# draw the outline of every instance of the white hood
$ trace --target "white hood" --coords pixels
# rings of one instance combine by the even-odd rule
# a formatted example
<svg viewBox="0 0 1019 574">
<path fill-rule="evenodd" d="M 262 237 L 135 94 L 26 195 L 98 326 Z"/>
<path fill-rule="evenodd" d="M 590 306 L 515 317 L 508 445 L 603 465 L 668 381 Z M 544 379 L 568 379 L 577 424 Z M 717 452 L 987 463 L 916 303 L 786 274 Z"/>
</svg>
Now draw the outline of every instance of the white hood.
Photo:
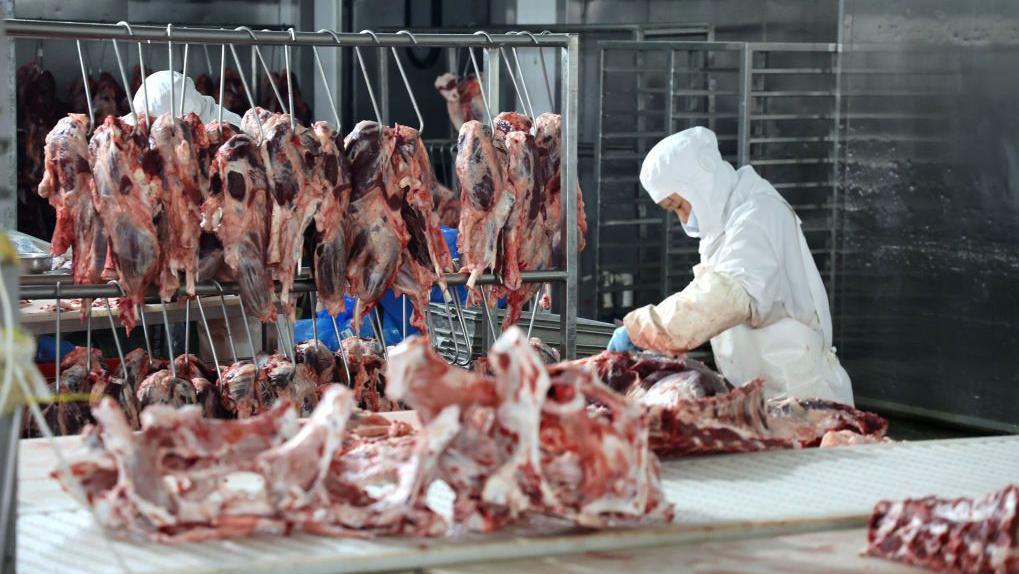
<svg viewBox="0 0 1019 574">
<path fill-rule="evenodd" d="M 145 79 L 145 85 L 139 87 L 133 98 L 133 108 L 140 114 L 146 109 L 145 86 L 148 88 L 148 106 L 149 114 L 156 117 L 170 110 L 170 90 L 172 85 L 174 92 L 173 112 L 177 115 L 186 115 L 192 112 L 196 113 L 205 124 L 219 118 L 219 107 L 212 97 L 203 95 L 197 91 L 191 78 L 186 78 L 183 92 L 184 98 L 183 114 L 180 114 L 181 99 L 181 73 L 164 70 L 153 73 Z M 242 117 L 225 109 L 221 111 L 223 121 L 239 126 Z M 134 123 L 134 116 L 128 113 L 123 119 L 129 123 Z"/>
<path fill-rule="evenodd" d="M 675 193 L 692 203 L 691 219 L 683 227 L 688 236 L 701 239 L 702 244 L 714 242 L 723 232 L 725 208 L 736 180 L 735 169 L 721 158 L 715 134 L 709 129 L 702 127 L 694 127 L 669 136 L 657 143 L 646 156 L 640 172 L 640 181 L 656 204 Z"/>
</svg>

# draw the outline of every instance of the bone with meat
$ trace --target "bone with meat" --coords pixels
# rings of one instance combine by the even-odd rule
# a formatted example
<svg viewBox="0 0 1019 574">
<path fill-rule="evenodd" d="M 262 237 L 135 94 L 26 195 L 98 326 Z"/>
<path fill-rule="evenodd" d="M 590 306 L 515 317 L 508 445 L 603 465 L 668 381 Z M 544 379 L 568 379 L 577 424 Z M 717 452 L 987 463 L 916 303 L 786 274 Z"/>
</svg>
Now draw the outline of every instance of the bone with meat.
<svg viewBox="0 0 1019 574">
<path fill-rule="evenodd" d="M 73 278 L 76 283 L 96 283 L 100 281 L 107 253 L 107 241 L 102 222 L 94 204 L 94 184 L 90 162 L 87 136 L 88 126 L 88 117 L 81 114 L 71 114 L 59 121 L 46 137 L 45 152 L 45 168 L 38 189 L 38 194 L 49 201 L 56 211 L 57 217 L 51 247 L 51 254 L 61 255 L 71 246 Z"/>
<path fill-rule="evenodd" d="M 479 121 L 485 118 L 484 104 L 479 81 L 474 74 L 469 74 L 462 78 L 450 73 L 446 73 L 439 76 L 435 81 L 435 87 L 446 101 L 448 115 L 454 129 L 459 131 L 464 123 L 474 120 Z"/>
<path fill-rule="evenodd" d="M 395 152 L 396 138 L 391 129 L 369 121 L 361 121 L 345 139 L 344 144 L 351 168 L 352 188 L 347 223 L 347 244 L 348 248 L 347 269 L 348 292 L 358 299 L 353 316 L 353 324 L 360 324 L 364 315 L 370 311 L 395 279 L 402 255 L 408 244 L 409 237 L 400 212 L 403 203 L 402 192 L 394 177 L 391 167 L 392 157 Z"/>
<path fill-rule="evenodd" d="M 472 289 L 477 278 L 487 270 L 496 270 L 501 235 L 513 208 L 514 198 L 493 142 L 491 130 L 476 121 L 465 122 L 460 131 L 456 169 L 460 184 L 462 205 L 458 241 L 462 264 L 460 271 L 471 274 L 466 285 Z"/>
<path fill-rule="evenodd" d="M 229 366 L 221 375 L 217 382 L 222 408 L 227 415 L 240 419 L 244 419 L 260 414 L 265 410 L 260 397 L 267 393 L 258 391 L 262 382 L 259 376 L 259 368 L 254 364 L 247 361 L 239 361 Z"/>
<path fill-rule="evenodd" d="M 560 191 L 561 183 L 561 157 L 562 153 L 561 118 L 560 114 L 544 113 L 536 118 L 534 123 L 535 141 L 540 150 L 545 165 L 543 170 L 546 178 L 546 193 L 549 203 L 547 223 L 552 229 L 554 239 L 553 246 L 553 257 L 559 261 L 560 245 L 562 240 L 560 221 L 562 200 Z M 583 250 L 586 245 L 587 224 L 583 196 L 578 182 L 576 191 L 578 238 L 578 252 Z"/>
<path fill-rule="evenodd" d="M 316 122 L 312 128 L 318 139 L 321 151 L 320 166 L 326 187 L 320 208 L 314 214 L 317 233 L 314 254 L 314 268 L 317 294 L 331 316 L 344 310 L 344 295 L 347 283 L 346 270 L 347 263 L 346 218 L 350 199 L 351 185 L 350 164 L 344 151 L 342 137 L 325 122 Z"/>
<path fill-rule="evenodd" d="M 399 402 L 391 399 L 387 392 L 386 363 L 376 340 L 357 337 L 348 337 L 342 341 L 338 353 L 347 366 L 347 370 L 341 368 L 336 369 L 336 380 L 353 390 L 355 403 L 361 408 L 373 412 L 385 412 L 401 410 Z M 350 374 L 350 379 L 346 379 L 348 369 Z"/>
<path fill-rule="evenodd" d="M 95 184 L 95 204 L 109 239 L 110 255 L 116 267 L 118 281 L 125 294 L 120 307 L 121 320 L 127 330 L 132 330 L 136 320 L 134 307 L 141 303 L 148 287 L 153 284 L 159 274 L 161 253 L 159 237 L 153 219 L 159 215 L 162 190 L 159 174 L 161 169 L 158 153 L 150 152 L 143 135 L 132 126 L 111 115 L 96 130 L 90 144 L 90 162 Z"/>
<path fill-rule="evenodd" d="M 136 392 L 139 405 L 143 409 L 150 405 L 169 405 L 175 407 L 197 404 L 197 397 L 195 388 L 191 381 L 179 377 L 175 377 L 169 369 L 163 369 L 149 375 L 138 385 Z"/>
</svg>

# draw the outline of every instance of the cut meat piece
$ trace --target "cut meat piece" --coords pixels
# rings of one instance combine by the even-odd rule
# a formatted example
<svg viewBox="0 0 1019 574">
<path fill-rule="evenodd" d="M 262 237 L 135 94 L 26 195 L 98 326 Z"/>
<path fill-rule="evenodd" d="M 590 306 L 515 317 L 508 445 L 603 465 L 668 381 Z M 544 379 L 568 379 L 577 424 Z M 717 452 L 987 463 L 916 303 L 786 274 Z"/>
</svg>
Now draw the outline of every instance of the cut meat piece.
<svg viewBox="0 0 1019 574">
<path fill-rule="evenodd" d="M 61 255 L 71 246 L 73 259 L 72 270 L 75 283 L 96 283 L 100 281 L 107 253 L 107 241 L 101 220 L 93 202 L 94 186 L 89 157 L 87 134 L 88 128 L 88 117 L 81 114 L 71 114 L 59 121 L 52 131 L 46 136 L 45 153 L 45 170 L 38 188 L 39 195 L 44 198 L 56 209 L 57 217 L 51 247 L 51 254 Z"/>
<path fill-rule="evenodd" d="M 897 502 L 881 501 L 875 507 L 869 524 L 866 554 L 936 571 L 971 574 L 1013 574 L 1019 571 L 1019 485 L 1010 485 L 1000 490 L 976 499 L 969 498 L 943 499 L 931 496 Z"/>
<path fill-rule="evenodd" d="M 409 237 L 400 213 L 403 202 L 402 190 L 394 179 L 391 162 L 395 151 L 396 139 L 391 129 L 369 121 L 361 121 L 347 137 L 344 143 L 351 170 L 352 186 L 350 207 L 347 222 L 347 276 L 349 292 L 357 299 L 352 323 L 359 326 L 364 315 L 372 310 L 384 292 L 395 280 L 402 254 L 408 245 Z"/>
<path fill-rule="evenodd" d="M 289 88 L 285 72 L 271 72 L 271 78 L 263 78 L 263 87 L 261 91 L 263 96 L 259 105 L 274 113 L 283 113 L 287 111 L 280 107 L 279 102 L 268 83 L 270 79 L 275 85 L 284 102 L 289 102 Z M 293 103 L 295 116 L 298 122 L 306 126 L 311 124 L 312 114 L 310 106 L 303 99 L 296 75 L 291 71 L 291 80 L 294 90 Z"/>
<path fill-rule="evenodd" d="M 299 365 L 305 365 L 308 369 L 317 386 L 327 385 L 337 381 L 337 372 L 336 358 L 326 345 L 318 341 L 312 340 L 295 346 L 295 362 Z"/>
<path fill-rule="evenodd" d="M 763 379 L 758 379 L 736 388 L 718 374 L 693 359 L 674 359 L 648 353 L 638 354 L 606 352 L 572 363 L 591 365 L 611 388 L 642 406 L 649 421 L 652 448 L 659 454 L 682 455 L 744 452 L 784 448 L 817 447 L 827 432 L 846 430 L 869 437 L 872 441 L 881 440 L 888 424 L 881 417 L 830 401 L 790 399 L 765 401 Z"/>
<path fill-rule="evenodd" d="M 575 366 L 550 366 L 551 387 L 541 409 L 541 471 L 551 488 L 556 504 L 546 512 L 574 521 L 579 525 L 596 528 L 649 519 L 672 522 L 673 506 L 667 502 L 661 485 L 659 461 L 650 449 L 648 429 L 640 406 L 615 393 L 599 379 L 593 367 Z"/>
<path fill-rule="evenodd" d="M 532 126 L 531 119 L 525 115 L 517 112 L 500 112 L 494 119 L 493 145 L 499 151 L 506 152 L 506 136 L 513 132 L 520 132 L 530 134 Z"/>
<path fill-rule="evenodd" d="M 274 114 L 261 123 L 265 139 L 260 148 L 267 175 L 270 201 L 270 227 L 266 260 L 274 276 L 281 284 L 280 301 L 290 320 L 294 320 L 294 308 L 290 293 L 303 249 L 304 233 L 322 202 L 327 186 L 319 168 L 318 159 L 321 153 L 319 140 L 313 132 L 300 125 L 291 128 L 289 114 Z M 268 115 L 266 111 L 256 107 L 246 113 L 242 122 L 242 128 Z"/>
<path fill-rule="evenodd" d="M 208 193 L 207 167 L 202 166 L 201 160 L 209 144 L 204 128 L 197 115 L 192 113 L 190 121 L 175 119 L 172 114 L 166 113 L 155 120 L 149 135 L 149 145 L 158 155 L 160 165 L 162 214 L 160 221 L 160 239 L 163 246 L 162 271 L 160 278 L 160 295 L 166 302 L 175 295 L 180 283 L 177 273 L 184 272 L 186 293 L 193 295 L 198 266 L 198 258 L 201 218 L 201 206 Z"/>
<path fill-rule="evenodd" d="M 394 168 L 400 186 L 403 190 L 403 200 L 400 213 L 409 237 L 406 251 L 402 254 L 400 266 L 393 288 L 396 293 L 408 296 L 413 304 L 412 324 L 423 333 L 428 331 L 427 312 L 432 285 L 438 283 L 440 287 L 445 288 L 444 271 L 452 269 L 452 260 L 441 231 L 437 214 L 433 210 L 433 203 L 428 184 L 435 179 L 417 131 L 409 127 L 397 125 L 394 130 L 397 140 L 393 162 L 400 164 Z"/>
<path fill-rule="evenodd" d="M 138 402 L 141 409 L 144 409 L 150 405 L 169 405 L 175 407 L 197 404 L 197 398 L 194 385 L 188 380 L 179 377 L 175 378 L 170 370 L 164 369 L 148 375 L 138 386 L 136 390 Z"/>
<path fill-rule="evenodd" d="M 94 388 L 104 389 L 109 385 L 110 379 L 108 365 L 99 350 L 78 347 L 61 361 L 60 387 L 57 391 L 57 400 L 49 404 L 43 409 L 42 413 L 50 428 L 58 435 L 72 435 L 80 433 L 90 421 L 89 408 L 90 396 Z M 34 437 L 43 436 L 33 417 L 25 416 L 24 437 Z M 90 354 L 92 358 L 90 368 L 87 364 Z"/>
<path fill-rule="evenodd" d="M 107 117 L 103 125 L 95 131 L 90 144 L 90 161 L 95 183 L 96 207 L 109 238 L 110 254 L 116 266 L 119 283 L 126 295 L 120 306 L 120 318 L 127 331 L 132 330 L 136 320 L 134 307 L 142 303 L 145 292 L 159 275 L 161 248 L 153 218 L 158 215 L 162 190 L 159 175 L 161 168 L 158 153 L 149 153 L 143 136 L 130 125 L 114 117 Z"/>
<path fill-rule="evenodd" d="M 486 117 L 480 84 L 474 74 L 469 74 L 462 78 L 454 74 L 448 73 L 439 76 L 433 84 L 446 101 L 448 115 L 455 130 L 460 130 L 463 124 L 469 121 L 476 120 L 480 121 Z"/>
<path fill-rule="evenodd" d="M 266 249 L 268 238 L 268 209 L 266 172 L 257 146 L 252 138 L 244 134 L 238 134 L 230 137 L 217 151 L 210 170 L 210 193 L 202 208 L 204 228 L 215 232 L 223 246 L 223 262 L 237 278 L 241 298 L 245 306 L 245 311 L 265 322 L 273 321 L 274 312 L 271 297 L 273 286 L 266 264 Z M 207 133 L 219 133 L 217 129 Z"/>
<path fill-rule="evenodd" d="M 454 190 L 440 183 L 436 182 L 433 189 L 433 209 L 438 215 L 440 223 L 443 227 L 456 228 L 460 218 L 461 204 L 459 196 Z"/>
<path fill-rule="evenodd" d="M 129 426 L 136 431 L 140 426 L 140 414 L 141 410 L 134 385 L 127 379 L 115 377 L 103 377 L 95 379 L 91 389 L 89 404 L 91 408 L 96 408 L 106 396 L 115 400 L 122 410 Z"/>
<path fill-rule="evenodd" d="M 263 404 L 260 397 L 266 393 L 259 391 L 261 385 L 258 366 L 246 361 L 240 361 L 229 366 L 222 374 L 218 382 L 219 392 L 223 410 L 230 416 L 242 419 L 261 414 L 264 410 Z"/>
<path fill-rule="evenodd" d="M 886 443 L 891 441 L 886 437 L 876 437 L 872 435 L 865 435 L 849 430 L 840 430 L 836 431 L 827 431 L 823 436 L 819 445 L 820 448 L 831 448 L 867 444 Z"/>
<path fill-rule="evenodd" d="M 546 178 L 546 194 L 549 202 L 548 223 L 552 230 L 554 239 L 553 248 L 553 257 L 559 261 L 561 237 L 560 217 L 562 200 L 560 191 L 561 183 L 561 118 L 560 114 L 544 113 L 536 118 L 534 123 L 535 141 L 541 151 L 541 155 L 545 165 L 544 172 Z M 583 251 L 586 245 L 587 224 L 582 190 L 578 183 L 576 191 L 578 236 L 578 252 Z"/>
<path fill-rule="evenodd" d="M 514 197 L 499 158 L 493 145 L 491 131 L 476 120 L 464 124 L 460 131 L 456 169 L 460 184 L 462 206 L 458 242 L 462 265 L 460 272 L 471 273 L 466 286 L 473 288 L 477 278 L 487 270 L 496 269 L 500 238 L 514 205 Z"/>
<path fill-rule="evenodd" d="M 346 275 L 347 255 L 346 232 L 346 220 L 351 190 L 350 164 L 344 151 L 342 137 L 325 122 L 316 122 L 313 128 L 320 144 L 321 154 L 319 161 L 322 176 L 326 185 L 320 209 L 314 215 L 317 233 L 314 255 L 314 265 L 316 288 L 319 298 L 330 314 L 335 315 L 345 310 L 344 297 L 347 280 Z"/>
<path fill-rule="evenodd" d="M 355 403 L 360 408 L 374 412 L 385 412 L 401 410 L 399 401 L 389 399 L 386 390 L 386 364 L 376 340 L 357 337 L 348 337 L 342 341 L 339 353 L 342 353 L 341 359 L 345 361 L 349 370 L 351 380 L 347 380 L 347 372 L 341 368 L 337 368 L 337 379 L 353 390 Z"/>
</svg>

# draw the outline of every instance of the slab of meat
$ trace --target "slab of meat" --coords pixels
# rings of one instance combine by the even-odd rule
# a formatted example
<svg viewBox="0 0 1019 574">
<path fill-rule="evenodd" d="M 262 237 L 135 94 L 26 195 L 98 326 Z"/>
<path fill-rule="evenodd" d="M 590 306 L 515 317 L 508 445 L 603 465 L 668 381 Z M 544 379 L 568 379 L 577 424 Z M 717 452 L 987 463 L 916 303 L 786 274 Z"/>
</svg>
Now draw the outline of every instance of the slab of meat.
<svg viewBox="0 0 1019 574">
<path fill-rule="evenodd" d="M 87 133 L 88 129 L 88 117 L 81 114 L 70 114 L 58 122 L 55 128 L 46 136 L 45 153 L 45 170 L 38 188 L 39 196 L 48 199 L 57 212 L 56 226 L 52 237 L 51 254 L 61 255 L 71 246 L 73 275 L 75 283 L 96 283 L 100 281 L 107 253 L 107 241 L 102 222 L 93 202 L 94 185 L 89 158 Z"/>
<path fill-rule="evenodd" d="M 461 272 L 471 273 L 466 285 L 472 289 L 477 278 L 487 270 L 496 268 L 498 259 L 501 235 L 512 211 L 515 199 L 499 157 L 493 144 L 491 131 L 479 122 L 471 120 L 462 126 L 459 137 L 456 170 L 460 184 L 462 206 L 458 241 L 462 264 Z"/>
<path fill-rule="evenodd" d="M 1014 574 L 1019 571 L 1019 485 L 1010 485 L 1000 490 L 976 499 L 968 498 L 942 499 L 931 496 L 919 499 L 908 499 L 900 502 L 882 501 L 876 505 L 869 524 L 866 554 L 936 571 L 969 574 Z"/>
<path fill-rule="evenodd" d="M 626 396 L 642 406 L 649 421 L 652 448 L 659 454 L 683 455 L 745 452 L 784 448 L 818 447 L 827 432 L 847 430 L 879 441 L 884 435 L 888 425 L 881 417 L 830 401 L 789 399 L 766 402 L 763 379 L 757 379 L 739 387 L 734 387 L 718 374 L 693 359 L 675 359 L 652 355 L 606 352 L 574 362 L 593 366 L 601 379 L 617 392 Z"/>
<path fill-rule="evenodd" d="M 220 87 L 218 81 L 214 87 L 214 93 L 210 94 L 222 105 L 227 109 L 237 114 L 243 114 L 249 109 L 249 105 L 245 95 L 242 81 L 238 72 L 231 68 L 227 68 L 222 79 L 225 84 L 223 88 L 224 93 L 223 98 L 223 102 L 219 102 L 219 97 Z"/>
<path fill-rule="evenodd" d="M 281 401 L 293 405 L 300 416 L 309 416 L 318 402 L 318 389 L 316 377 L 308 365 L 296 365 L 284 355 L 277 354 L 267 357 L 263 362 L 259 362 L 259 371 L 256 389 L 259 402 L 263 409 L 267 409 Z"/>
<path fill-rule="evenodd" d="M 105 389 L 110 381 L 109 366 L 99 350 L 79 346 L 61 360 L 60 388 L 56 391 L 58 400 L 46 405 L 42 413 L 50 429 L 58 435 L 72 435 L 80 433 L 91 420 L 89 409 L 91 394 L 95 388 Z M 41 430 L 31 416 L 26 416 L 23 433 L 25 437 L 36 437 L 43 436 Z M 91 365 L 87 364 L 91 355 Z"/>
<path fill-rule="evenodd" d="M 184 273 L 186 293 L 193 295 L 198 266 L 201 217 L 201 207 L 208 194 L 208 168 L 202 165 L 203 156 L 209 145 L 204 126 L 195 113 L 189 122 L 177 118 L 168 113 L 160 116 L 152 126 L 149 135 L 149 145 L 156 153 L 153 157 L 159 159 L 159 172 L 162 183 L 162 214 L 160 220 L 160 238 L 163 246 L 162 269 L 159 288 L 161 296 L 165 302 L 173 298 L 180 284 L 178 273 Z"/>
<path fill-rule="evenodd" d="M 531 133 L 532 123 L 530 118 L 523 114 L 516 112 L 500 112 L 494 119 L 493 144 L 498 151 L 506 152 L 506 136 L 513 132 Z"/>
<path fill-rule="evenodd" d="M 443 227 L 456 228 L 460 218 L 461 204 L 459 194 L 452 189 L 440 183 L 436 182 L 433 189 L 433 210 L 438 214 L 440 223 Z"/>
<path fill-rule="evenodd" d="M 561 159 L 561 118 L 560 114 L 544 113 L 536 118 L 534 123 L 535 141 L 541 151 L 542 158 L 545 164 L 544 172 L 547 179 L 546 184 L 549 209 L 548 224 L 553 227 L 552 233 L 554 237 L 553 252 L 555 259 L 559 259 L 561 236 L 560 216 L 561 212 L 561 173 L 560 169 Z M 583 194 L 578 183 L 576 191 L 578 236 L 578 252 L 583 251 L 586 245 L 587 224 L 584 205 Z"/>
<path fill-rule="evenodd" d="M 229 416 L 242 419 L 254 416 L 263 413 L 266 409 L 260 397 L 269 393 L 260 390 L 263 384 L 259 376 L 259 370 L 257 366 L 247 361 L 240 361 L 229 366 L 222 374 L 218 381 L 219 393 L 223 410 Z"/>
<path fill-rule="evenodd" d="M 434 284 L 445 287 L 444 272 L 453 268 L 452 259 L 442 234 L 438 216 L 433 209 L 433 200 L 427 183 L 434 181 L 434 175 L 417 131 L 409 127 L 397 125 L 394 130 L 397 140 L 393 162 L 400 164 L 393 169 L 404 192 L 400 214 L 409 236 L 407 247 L 402 255 L 400 265 L 393 288 L 397 294 L 409 297 L 413 304 L 411 323 L 424 334 L 428 332 L 427 313 L 431 289 Z"/>
<path fill-rule="evenodd" d="M 136 390 L 137 397 L 140 408 L 144 409 L 150 405 L 169 405 L 175 407 L 196 404 L 197 400 L 195 388 L 191 381 L 178 377 L 174 377 L 170 370 L 164 369 L 148 375 L 138 386 Z"/>
<path fill-rule="evenodd" d="M 159 174 L 161 168 L 157 153 L 151 153 L 143 135 L 128 124 L 111 116 L 95 131 L 90 144 L 90 162 L 95 184 L 95 204 L 109 239 L 110 255 L 116 267 L 119 283 L 126 296 L 120 307 L 121 320 L 127 330 L 133 329 L 136 319 L 134 307 L 142 303 L 146 290 L 159 276 L 161 247 L 153 219 L 159 214 L 162 189 Z"/>
<path fill-rule="evenodd" d="M 241 298 L 245 306 L 245 311 L 264 322 L 273 321 L 274 313 L 271 297 L 273 287 L 271 277 L 266 266 L 266 249 L 269 231 L 268 218 L 267 178 L 257 144 L 247 134 L 237 134 L 228 138 L 215 154 L 210 170 L 210 193 L 202 208 L 204 228 L 215 232 L 223 246 L 223 262 L 237 278 Z"/>
<path fill-rule="evenodd" d="M 346 371 L 340 365 L 336 370 L 337 380 L 353 390 L 354 400 L 358 407 L 373 412 L 385 412 L 402 410 L 399 402 L 390 398 L 386 391 L 386 363 L 376 340 L 357 337 L 348 337 L 342 341 L 340 351 L 342 360 L 346 361 L 350 374 L 350 381 L 346 376 Z"/>
<path fill-rule="evenodd" d="M 392 130 L 370 121 L 361 121 L 345 139 L 344 144 L 351 168 L 352 186 L 350 206 L 347 224 L 347 278 L 349 291 L 357 300 L 353 316 L 353 324 L 360 324 L 364 315 L 370 311 L 395 279 L 403 253 L 409 243 L 409 236 L 400 213 L 403 203 L 402 191 L 397 182 L 393 181 L 392 158 L 395 152 L 396 138 Z"/>
<path fill-rule="evenodd" d="M 281 108 L 268 82 L 270 79 L 275 85 L 282 98 L 283 102 L 289 105 L 289 89 L 285 72 L 271 72 L 271 78 L 262 77 L 264 86 L 261 91 L 263 95 L 260 106 L 274 113 L 283 113 L 287 111 Z M 303 99 L 296 75 L 291 71 L 291 80 L 294 90 L 293 104 L 295 117 L 297 121 L 306 126 L 311 125 L 312 113 L 310 106 Z"/>
<path fill-rule="evenodd" d="M 314 255 L 314 264 L 316 287 L 319 299 L 332 316 L 345 310 L 344 295 L 346 288 L 347 245 L 346 240 L 346 220 L 351 190 L 350 165 L 343 148 L 341 135 L 325 122 L 316 122 L 312 128 L 320 143 L 321 154 L 319 164 L 326 187 L 319 210 L 314 215 L 317 232 Z"/>
<path fill-rule="evenodd" d="M 126 103 L 126 93 L 110 73 L 102 71 L 92 90 L 92 96 L 94 115 L 96 123 L 104 121 L 107 116 L 119 116 L 130 112 Z"/>
<path fill-rule="evenodd" d="M 141 409 L 137 397 L 135 387 L 128 379 L 116 377 L 106 377 L 96 379 L 91 388 L 89 404 L 92 409 L 98 406 L 104 398 L 112 398 L 122 409 L 129 425 L 133 429 L 138 429 L 140 424 L 140 415 Z"/>
<path fill-rule="evenodd" d="M 484 102 L 481 96 L 481 89 L 480 84 L 474 74 L 469 74 L 463 78 L 450 73 L 439 75 L 434 84 L 436 88 L 446 101 L 448 115 L 455 130 L 460 130 L 463 124 L 469 121 L 475 120 L 479 121 L 485 118 Z"/>
<path fill-rule="evenodd" d="M 327 188 L 319 163 L 321 152 L 319 140 L 313 132 L 300 125 L 291 128 L 289 114 L 274 114 L 261 124 L 266 139 L 260 147 L 268 179 L 270 204 L 270 227 L 266 260 L 274 276 L 281 284 L 280 300 L 286 313 L 293 319 L 294 309 L 290 296 L 296 270 L 303 250 L 304 234 L 320 205 Z M 266 111 L 258 107 L 245 113 L 242 128 L 259 118 L 266 117 Z"/>
<path fill-rule="evenodd" d="M 319 341 L 312 340 L 297 345 L 295 349 L 295 361 L 297 365 L 305 365 L 318 386 L 328 385 L 337 381 L 337 370 L 336 358 L 327 346 Z M 338 370 L 343 370 L 341 365 Z"/>
</svg>

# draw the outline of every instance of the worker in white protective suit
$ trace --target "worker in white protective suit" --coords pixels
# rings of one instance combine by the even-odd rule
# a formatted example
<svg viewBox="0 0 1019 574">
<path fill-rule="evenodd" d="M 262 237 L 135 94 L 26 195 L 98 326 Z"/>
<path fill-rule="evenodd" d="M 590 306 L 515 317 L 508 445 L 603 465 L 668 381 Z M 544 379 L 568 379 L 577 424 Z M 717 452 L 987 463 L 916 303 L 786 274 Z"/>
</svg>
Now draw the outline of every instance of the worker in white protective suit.
<svg viewBox="0 0 1019 574">
<path fill-rule="evenodd" d="M 179 116 L 185 116 L 192 111 L 199 116 L 204 124 L 219 119 L 221 111 L 223 121 L 239 127 L 242 117 L 226 109 L 221 110 L 215 99 L 198 92 L 192 79 L 175 71 L 163 70 L 150 74 L 135 93 L 132 102 L 133 109 L 141 115 L 146 108 L 146 97 L 145 90 L 147 86 L 148 109 L 151 116 L 156 117 L 169 111 L 171 100 L 170 89 L 174 89 L 173 98 L 174 113 Z M 134 123 L 134 114 L 128 114 L 121 118 L 130 124 Z M 183 113 L 181 113 L 181 99 L 183 93 Z"/>
<path fill-rule="evenodd" d="M 721 157 L 714 132 L 698 126 L 667 137 L 654 146 L 642 164 L 640 182 L 659 206 L 676 212 L 688 237 L 699 239 L 700 264 L 694 267 L 694 280 L 682 290 L 658 304 L 646 306 L 629 313 L 609 344 L 610 351 L 641 348 L 673 355 L 684 353 L 710 340 L 718 368 L 733 384 L 742 384 L 763 376 L 767 395 L 827 399 L 853 405 L 851 382 L 832 348 L 832 325 L 826 291 L 793 209 L 778 192 L 749 165 L 736 170 Z"/>
</svg>

